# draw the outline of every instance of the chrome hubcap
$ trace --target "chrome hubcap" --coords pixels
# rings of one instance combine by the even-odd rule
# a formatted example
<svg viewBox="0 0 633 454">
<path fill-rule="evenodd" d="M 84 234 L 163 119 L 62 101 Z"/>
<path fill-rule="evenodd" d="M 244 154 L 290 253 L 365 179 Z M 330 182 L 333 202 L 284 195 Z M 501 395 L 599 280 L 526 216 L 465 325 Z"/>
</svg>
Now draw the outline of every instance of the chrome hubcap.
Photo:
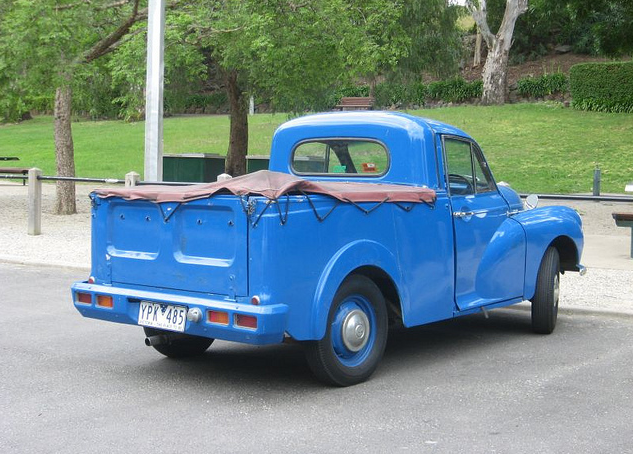
<svg viewBox="0 0 633 454">
<path fill-rule="evenodd" d="M 554 281 L 553 292 L 554 300 L 554 304 L 557 305 L 558 303 L 560 291 L 560 280 L 558 275 L 556 275 Z"/>
<path fill-rule="evenodd" d="M 342 325 L 341 337 L 346 348 L 353 352 L 358 352 L 367 344 L 370 333 L 370 325 L 369 320 L 365 313 L 362 310 L 356 309 L 346 315 Z"/>
</svg>

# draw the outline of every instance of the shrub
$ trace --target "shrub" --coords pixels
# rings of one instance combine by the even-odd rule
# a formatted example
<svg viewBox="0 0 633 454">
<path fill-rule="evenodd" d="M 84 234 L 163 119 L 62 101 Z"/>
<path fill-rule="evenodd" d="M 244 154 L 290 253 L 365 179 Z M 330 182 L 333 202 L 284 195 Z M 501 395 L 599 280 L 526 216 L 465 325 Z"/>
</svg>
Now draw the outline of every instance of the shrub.
<svg viewBox="0 0 633 454">
<path fill-rule="evenodd" d="M 460 77 L 449 79 L 442 81 L 432 82 L 428 87 L 428 93 L 430 98 L 447 102 L 463 102 L 472 99 L 481 97 L 482 93 L 483 84 L 481 80 L 470 82 L 466 81 Z"/>
<path fill-rule="evenodd" d="M 337 94 L 339 100 L 343 97 L 368 97 L 369 95 L 370 89 L 369 85 L 357 85 L 353 86 L 348 86 L 340 88 Z"/>
<path fill-rule="evenodd" d="M 406 97 L 406 91 L 405 86 L 401 83 L 386 81 L 376 85 L 374 93 L 376 107 L 383 108 L 389 108 L 393 106 L 401 105 L 407 102 Z"/>
<path fill-rule="evenodd" d="M 560 73 L 549 74 L 545 74 L 539 77 L 528 76 L 517 81 L 517 89 L 520 96 L 526 97 L 543 98 L 549 95 L 566 92 L 568 89 L 568 80 L 564 73 Z"/>
<path fill-rule="evenodd" d="M 381 108 L 388 108 L 392 106 L 423 106 L 428 95 L 428 91 L 427 86 L 420 82 L 401 83 L 399 82 L 387 81 L 376 85 L 375 90 L 375 106 Z"/>
<path fill-rule="evenodd" d="M 570 89 L 572 97 L 572 106 L 578 109 L 608 112 L 633 112 L 633 62 L 618 62 L 616 63 L 587 63 L 574 65 L 570 71 Z"/>
<path fill-rule="evenodd" d="M 199 93 L 188 96 L 185 102 L 185 109 L 198 109 L 205 112 L 210 111 L 216 111 L 227 106 L 228 101 L 226 92 L 222 91 L 219 91 L 208 94 L 203 94 Z"/>
</svg>

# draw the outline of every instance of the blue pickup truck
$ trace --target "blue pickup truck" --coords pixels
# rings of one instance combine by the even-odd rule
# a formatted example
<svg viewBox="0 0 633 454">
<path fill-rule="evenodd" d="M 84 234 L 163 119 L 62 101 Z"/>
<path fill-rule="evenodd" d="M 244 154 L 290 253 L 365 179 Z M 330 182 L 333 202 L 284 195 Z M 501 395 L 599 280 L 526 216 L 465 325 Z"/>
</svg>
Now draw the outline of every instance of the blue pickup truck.
<svg viewBox="0 0 633 454">
<path fill-rule="evenodd" d="M 468 134 L 444 123 L 394 112 L 348 112 L 310 115 L 283 123 L 273 137 L 269 169 L 218 183 L 178 187 L 156 186 L 99 190 L 92 193 L 92 271 L 88 280 L 72 285 L 73 305 L 86 317 L 143 326 L 146 344 L 172 358 L 203 354 L 215 339 L 265 345 L 292 340 L 304 343 L 307 362 L 317 377 L 327 383 L 345 387 L 364 381 L 374 372 L 383 354 L 391 326 L 411 327 L 531 300 L 531 324 L 535 333 L 552 333 L 557 319 L 560 274 L 566 271 L 584 272 L 580 260 L 583 244 L 582 224 L 577 212 L 565 207 L 536 207 L 525 204 L 508 185 L 496 182 L 479 146 Z"/>
</svg>

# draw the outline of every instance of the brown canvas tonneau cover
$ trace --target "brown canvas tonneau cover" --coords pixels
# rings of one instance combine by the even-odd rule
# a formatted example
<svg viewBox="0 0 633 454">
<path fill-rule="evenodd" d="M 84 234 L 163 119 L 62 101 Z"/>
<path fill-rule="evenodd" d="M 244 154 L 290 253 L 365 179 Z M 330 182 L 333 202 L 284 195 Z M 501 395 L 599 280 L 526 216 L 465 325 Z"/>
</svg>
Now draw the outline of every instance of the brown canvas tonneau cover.
<svg viewBox="0 0 633 454">
<path fill-rule="evenodd" d="M 157 185 L 126 188 L 98 189 L 94 191 L 100 198 L 119 197 L 129 200 L 146 200 L 159 203 L 164 202 L 186 202 L 209 197 L 216 194 L 229 193 L 240 196 L 249 195 L 260 195 L 272 200 L 276 200 L 283 195 L 300 193 L 309 194 L 324 194 L 345 202 L 385 202 L 434 203 L 436 196 L 435 191 L 427 188 L 394 184 L 308 181 L 288 174 L 264 170 L 224 181 L 198 185 L 176 186 L 161 186 Z"/>
</svg>

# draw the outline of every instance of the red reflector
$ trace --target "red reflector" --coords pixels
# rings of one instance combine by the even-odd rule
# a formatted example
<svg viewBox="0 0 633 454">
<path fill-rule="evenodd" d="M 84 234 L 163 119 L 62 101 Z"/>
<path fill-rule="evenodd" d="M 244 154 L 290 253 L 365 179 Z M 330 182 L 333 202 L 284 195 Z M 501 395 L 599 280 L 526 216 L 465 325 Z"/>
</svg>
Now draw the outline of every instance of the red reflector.
<svg viewBox="0 0 633 454">
<path fill-rule="evenodd" d="M 112 308 L 113 306 L 113 300 L 112 296 L 101 295 L 97 295 L 97 305 L 101 307 Z"/>
<path fill-rule="evenodd" d="M 253 329 L 257 329 L 257 318 L 254 316 L 239 314 L 235 314 L 235 325 L 245 328 Z"/>
<path fill-rule="evenodd" d="M 208 321 L 211 323 L 224 325 L 228 325 L 229 322 L 229 318 L 228 313 L 224 312 L 216 311 L 208 311 Z"/>
<path fill-rule="evenodd" d="M 80 303 L 87 304 L 92 304 L 92 301 L 91 294 L 85 293 L 81 293 L 77 292 L 76 295 L 76 301 Z"/>
</svg>

